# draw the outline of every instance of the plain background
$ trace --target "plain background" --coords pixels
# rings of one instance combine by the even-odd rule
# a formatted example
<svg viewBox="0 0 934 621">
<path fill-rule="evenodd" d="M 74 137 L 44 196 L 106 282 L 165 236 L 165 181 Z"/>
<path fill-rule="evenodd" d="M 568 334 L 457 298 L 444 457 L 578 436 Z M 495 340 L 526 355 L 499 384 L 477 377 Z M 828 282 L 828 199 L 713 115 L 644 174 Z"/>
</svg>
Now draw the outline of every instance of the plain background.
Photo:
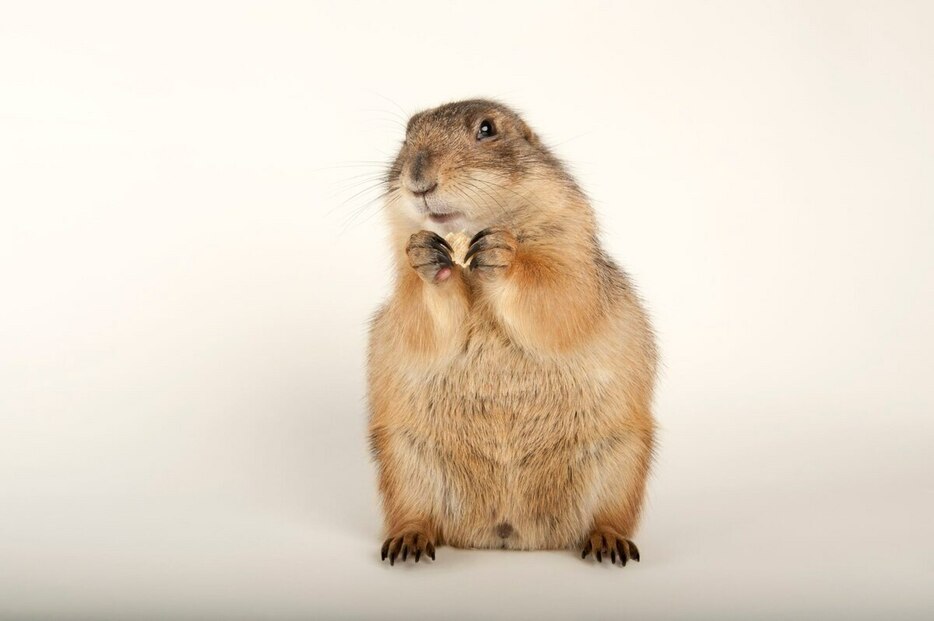
<svg viewBox="0 0 934 621">
<path fill-rule="evenodd" d="M 934 613 L 932 442 L 934 150 L 934 5 L 920 2 L 576 2 L 177 3 L 4 3 L 0 12 L 0 606 L 1 618 L 717 618 L 930 618 Z M 364 360 L 366 323 L 391 286 L 384 227 L 372 180 L 398 146 L 407 114 L 447 101 L 474 96 L 497 97 L 517 107 L 576 173 L 598 209 L 605 246 L 631 273 L 655 318 L 664 364 L 657 402 L 661 447 L 639 543 L 644 562 L 622 570 L 583 562 L 572 553 L 438 550 L 437 562 L 391 568 L 379 561 L 380 515 L 365 437 Z"/>
</svg>

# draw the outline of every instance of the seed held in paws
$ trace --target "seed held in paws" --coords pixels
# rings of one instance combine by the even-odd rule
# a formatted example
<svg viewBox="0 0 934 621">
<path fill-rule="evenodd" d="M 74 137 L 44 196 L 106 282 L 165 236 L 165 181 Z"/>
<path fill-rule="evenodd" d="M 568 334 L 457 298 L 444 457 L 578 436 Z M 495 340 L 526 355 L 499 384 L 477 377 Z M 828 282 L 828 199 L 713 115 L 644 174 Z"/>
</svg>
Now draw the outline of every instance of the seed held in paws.
<svg viewBox="0 0 934 621">
<path fill-rule="evenodd" d="M 457 264 L 463 267 L 467 267 L 464 258 L 469 247 L 470 237 L 465 230 L 447 234 L 444 238 L 451 246 L 452 249 L 450 253 L 452 260 Z"/>
</svg>

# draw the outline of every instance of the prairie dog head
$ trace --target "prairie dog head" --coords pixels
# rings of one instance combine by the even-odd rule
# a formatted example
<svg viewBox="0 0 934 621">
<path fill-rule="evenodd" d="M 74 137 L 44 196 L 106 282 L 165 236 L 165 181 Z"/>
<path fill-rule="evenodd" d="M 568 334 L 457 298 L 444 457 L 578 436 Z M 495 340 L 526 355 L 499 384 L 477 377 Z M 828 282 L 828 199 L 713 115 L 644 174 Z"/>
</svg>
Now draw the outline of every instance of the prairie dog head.
<svg viewBox="0 0 934 621">
<path fill-rule="evenodd" d="M 453 231 L 476 231 L 496 223 L 510 222 L 524 210 L 548 209 L 536 196 L 545 195 L 556 199 L 555 190 L 576 187 L 561 165 L 518 114 L 504 105 L 488 100 L 467 100 L 448 104 L 417 113 L 408 121 L 405 140 L 387 174 L 389 213 L 406 228 L 431 230 L 443 235 Z"/>
</svg>

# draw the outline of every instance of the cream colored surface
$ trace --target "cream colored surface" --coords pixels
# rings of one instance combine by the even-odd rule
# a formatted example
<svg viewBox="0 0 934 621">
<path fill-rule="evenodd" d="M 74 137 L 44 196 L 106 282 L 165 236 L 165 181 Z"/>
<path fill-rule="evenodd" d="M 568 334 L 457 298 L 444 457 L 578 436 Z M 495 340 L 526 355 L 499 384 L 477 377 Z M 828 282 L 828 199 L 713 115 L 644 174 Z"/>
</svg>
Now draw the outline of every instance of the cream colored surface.
<svg viewBox="0 0 934 621">
<path fill-rule="evenodd" d="M 934 9 L 930 3 L 491 3 L 235 3 L 3 5 L 0 27 L 0 619 L 492 618 L 929 619 L 934 613 L 932 579 L 934 356 L 934 249 Z M 365 439 L 364 356 L 366 321 L 389 287 L 387 246 L 379 207 L 366 207 L 368 162 L 388 158 L 401 138 L 403 112 L 473 95 L 500 97 L 519 108 L 573 169 L 595 203 L 607 248 L 633 275 L 658 328 L 663 367 L 658 397 L 659 457 L 638 542 L 643 562 L 624 569 L 596 566 L 561 552 L 438 551 L 435 564 L 391 568 L 379 561 L 380 515 Z"/>
<path fill-rule="evenodd" d="M 464 259 L 466 253 L 469 248 L 470 237 L 463 231 L 449 233 L 443 237 L 452 247 L 451 258 L 455 263 L 462 266 L 466 266 Z"/>
</svg>

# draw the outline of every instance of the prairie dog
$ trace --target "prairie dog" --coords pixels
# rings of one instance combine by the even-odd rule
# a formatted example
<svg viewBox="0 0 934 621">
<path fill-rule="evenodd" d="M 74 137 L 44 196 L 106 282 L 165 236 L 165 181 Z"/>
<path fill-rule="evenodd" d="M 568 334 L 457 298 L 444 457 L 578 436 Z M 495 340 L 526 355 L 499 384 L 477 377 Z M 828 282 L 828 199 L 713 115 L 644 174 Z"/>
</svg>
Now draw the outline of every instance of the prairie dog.
<svg viewBox="0 0 934 621">
<path fill-rule="evenodd" d="M 386 528 L 382 560 L 435 559 L 435 547 L 444 544 L 462 548 L 571 549 L 622 565 L 640 556 L 633 541 L 653 452 L 654 424 L 651 408 L 656 371 L 656 349 L 650 323 L 625 274 L 600 247 L 593 209 L 573 178 L 518 114 L 494 100 L 470 100 L 447 104 L 415 114 L 408 122 L 405 140 L 386 175 L 386 203 L 395 267 L 394 292 L 371 319 L 368 358 L 369 441 L 377 467 Z M 462 243 L 462 258 L 445 235 Z"/>
</svg>

